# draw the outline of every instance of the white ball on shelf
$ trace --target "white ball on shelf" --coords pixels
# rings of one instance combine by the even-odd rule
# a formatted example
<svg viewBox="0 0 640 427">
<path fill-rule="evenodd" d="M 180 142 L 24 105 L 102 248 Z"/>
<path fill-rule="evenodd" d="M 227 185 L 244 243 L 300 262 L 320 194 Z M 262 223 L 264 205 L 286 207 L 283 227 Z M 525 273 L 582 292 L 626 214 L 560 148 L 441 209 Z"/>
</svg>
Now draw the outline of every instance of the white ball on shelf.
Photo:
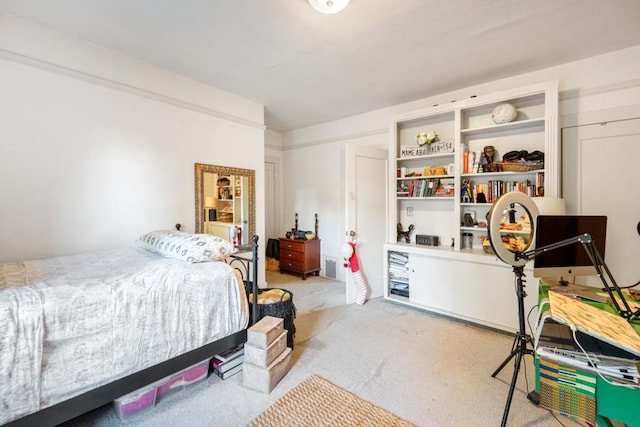
<svg viewBox="0 0 640 427">
<path fill-rule="evenodd" d="M 495 107 L 492 113 L 492 118 L 495 124 L 499 124 L 511 122 L 515 119 L 517 115 L 517 111 L 516 107 L 511 104 L 507 103 L 503 103 Z"/>
</svg>

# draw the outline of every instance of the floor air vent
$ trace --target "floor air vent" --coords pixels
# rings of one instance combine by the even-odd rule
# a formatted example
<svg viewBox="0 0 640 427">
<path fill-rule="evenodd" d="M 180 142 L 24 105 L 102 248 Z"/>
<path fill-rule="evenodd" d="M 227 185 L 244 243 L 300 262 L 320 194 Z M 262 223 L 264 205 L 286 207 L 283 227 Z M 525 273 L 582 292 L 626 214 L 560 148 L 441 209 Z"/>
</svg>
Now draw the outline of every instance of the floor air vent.
<svg viewBox="0 0 640 427">
<path fill-rule="evenodd" d="M 335 260 L 327 259 L 325 259 L 325 274 L 327 278 L 335 279 L 337 278 L 336 273 L 336 266 L 337 264 Z"/>
</svg>

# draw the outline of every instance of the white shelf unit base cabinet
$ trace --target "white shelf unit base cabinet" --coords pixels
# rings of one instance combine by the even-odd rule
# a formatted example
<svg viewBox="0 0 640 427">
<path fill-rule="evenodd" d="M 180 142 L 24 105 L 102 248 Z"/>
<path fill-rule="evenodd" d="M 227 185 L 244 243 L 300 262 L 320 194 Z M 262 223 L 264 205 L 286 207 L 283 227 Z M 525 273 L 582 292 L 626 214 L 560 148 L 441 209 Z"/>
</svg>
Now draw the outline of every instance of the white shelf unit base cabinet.
<svg viewBox="0 0 640 427">
<path fill-rule="evenodd" d="M 515 277 L 511 267 L 490 256 L 479 257 L 462 251 L 430 249 L 424 249 L 404 244 L 386 244 L 385 253 L 404 253 L 408 259 L 407 265 L 409 293 L 408 297 L 390 293 L 390 280 L 388 274 L 385 278 L 385 298 L 398 303 L 508 332 L 518 331 L 517 299 L 514 289 Z M 538 281 L 533 278 L 525 283 L 526 289 L 525 308 L 527 312 L 537 304 Z M 525 275 L 532 277 L 532 271 L 525 267 Z M 389 259 L 385 258 L 387 272 Z"/>
<path fill-rule="evenodd" d="M 409 297 L 389 293 L 389 284 L 385 283 L 384 297 L 401 303 L 442 313 L 505 330 L 518 329 L 514 290 L 512 268 L 482 250 L 481 237 L 487 236 L 486 217 L 492 205 L 492 199 L 485 193 L 485 202 L 477 203 L 477 198 L 462 200 L 461 188 L 467 179 L 476 189 L 492 188 L 493 201 L 503 192 L 530 185 L 531 195 L 543 194 L 550 197 L 559 196 L 558 82 L 552 81 L 508 90 L 498 93 L 470 98 L 401 115 L 391 122 L 387 240 L 384 258 L 388 264 L 388 251 L 406 252 L 409 259 Z M 464 151 L 478 153 L 491 144 L 496 149 L 495 161 L 501 161 L 504 154 L 511 151 L 544 152 L 544 167 L 537 170 L 519 172 L 474 172 L 464 170 Z M 453 184 L 452 197 L 425 197 L 415 191 L 415 184 L 435 177 L 424 175 L 438 166 L 446 169 L 440 180 Z M 454 152 L 417 152 L 418 156 L 406 157 L 407 147 L 417 148 L 416 135 L 423 132 L 436 132 L 441 141 L 452 142 Z M 493 109 L 504 102 L 514 105 L 519 113 L 511 123 L 495 124 L 492 118 Z M 441 245 L 433 247 L 415 244 L 417 234 L 437 236 Z M 398 223 L 405 230 L 414 225 L 410 243 L 397 243 Z M 471 245 L 462 246 L 463 236 L 470 236 Z M 465 213 L 475 218 L 473 224 L 465 223 Z M 535 296 L 537 290 L 531 289 L 527 293 Z M 385 264 L 385 276 L 388 280 L 388 268 Z M 409 188 L 414 183 L 414 192 Z"/>
</svg>

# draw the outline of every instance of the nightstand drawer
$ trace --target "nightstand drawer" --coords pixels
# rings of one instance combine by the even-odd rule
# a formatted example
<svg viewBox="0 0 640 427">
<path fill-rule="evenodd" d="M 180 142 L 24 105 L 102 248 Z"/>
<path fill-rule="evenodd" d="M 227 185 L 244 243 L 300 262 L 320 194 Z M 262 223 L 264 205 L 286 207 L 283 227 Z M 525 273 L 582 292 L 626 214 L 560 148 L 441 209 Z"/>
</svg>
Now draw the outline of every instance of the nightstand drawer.
<svg viewBox="0 0 640 427">
<path fill-rule="evenodd" d="M 302 272 L 305 270 L 303 261 L 297 261 L 288 259 L 284 259 L 281 257 L 279 261 L 280 263 L 280 268 L 295 271 Z"/>
<path fill-rule="evenodd" d="M 288 250 L 281 250 L 280 253 L 280 263 L 283 260 L 304 262 L 305 260 L 305 256 L 304 252 L 298 252 L 291 250 L 286 249 Z"/>
<path fill-rule="evenodd" d="M 305 251 L 305 245 L 304 241 L 285 240 L 281 240 L 280 247 L 280 251 L 294 251 L 304 253 Z"/>
</svg>

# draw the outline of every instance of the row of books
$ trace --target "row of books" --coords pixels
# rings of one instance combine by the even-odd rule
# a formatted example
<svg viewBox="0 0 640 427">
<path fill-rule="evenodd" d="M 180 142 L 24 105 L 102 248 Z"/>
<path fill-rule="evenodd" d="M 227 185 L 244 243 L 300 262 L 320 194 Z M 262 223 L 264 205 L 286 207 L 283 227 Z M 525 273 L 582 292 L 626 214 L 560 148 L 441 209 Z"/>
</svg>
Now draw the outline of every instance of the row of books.
<svg viewBox="0 0 640 427">
<path fill-rule="evenodd" d="M 420 197 L 453 197 L 455 187 L 454 178 L 439 178 L 428 178 L 414 179 L 410 180 L 408 186 L 405 181 L 401 181 L 397 189 L 397 196 L 402 197 L 409 197 L 413 198 Z"/>
<path fill-rule="evenodd" d="M 239 345 L 219 354 L 215 355 L 212 360 L 212 364 L 213 372 L 219 377 L 224 380 L 238 373 L 242 370 L 244 359 L 244 345 Z"/>
<path fill-rule="evenodd" d="M 519 182 L 515 181 L 490 180 L 485 183 L 473 184 L 467 185 L 467 189 L 471 188 L 471 194 L 467 194 L 467 192 L 462 191 L 462 202 L 474 203 L 478 203 L 478 194 L 484 194 L 485 203 L 492 203 L 504 194 L 514 191 L 518 191 L 526 194 L 530 197 L 534 197 L 538 195 L 539 189 L 543 186 L 528 180 Z"/>
</svg>

